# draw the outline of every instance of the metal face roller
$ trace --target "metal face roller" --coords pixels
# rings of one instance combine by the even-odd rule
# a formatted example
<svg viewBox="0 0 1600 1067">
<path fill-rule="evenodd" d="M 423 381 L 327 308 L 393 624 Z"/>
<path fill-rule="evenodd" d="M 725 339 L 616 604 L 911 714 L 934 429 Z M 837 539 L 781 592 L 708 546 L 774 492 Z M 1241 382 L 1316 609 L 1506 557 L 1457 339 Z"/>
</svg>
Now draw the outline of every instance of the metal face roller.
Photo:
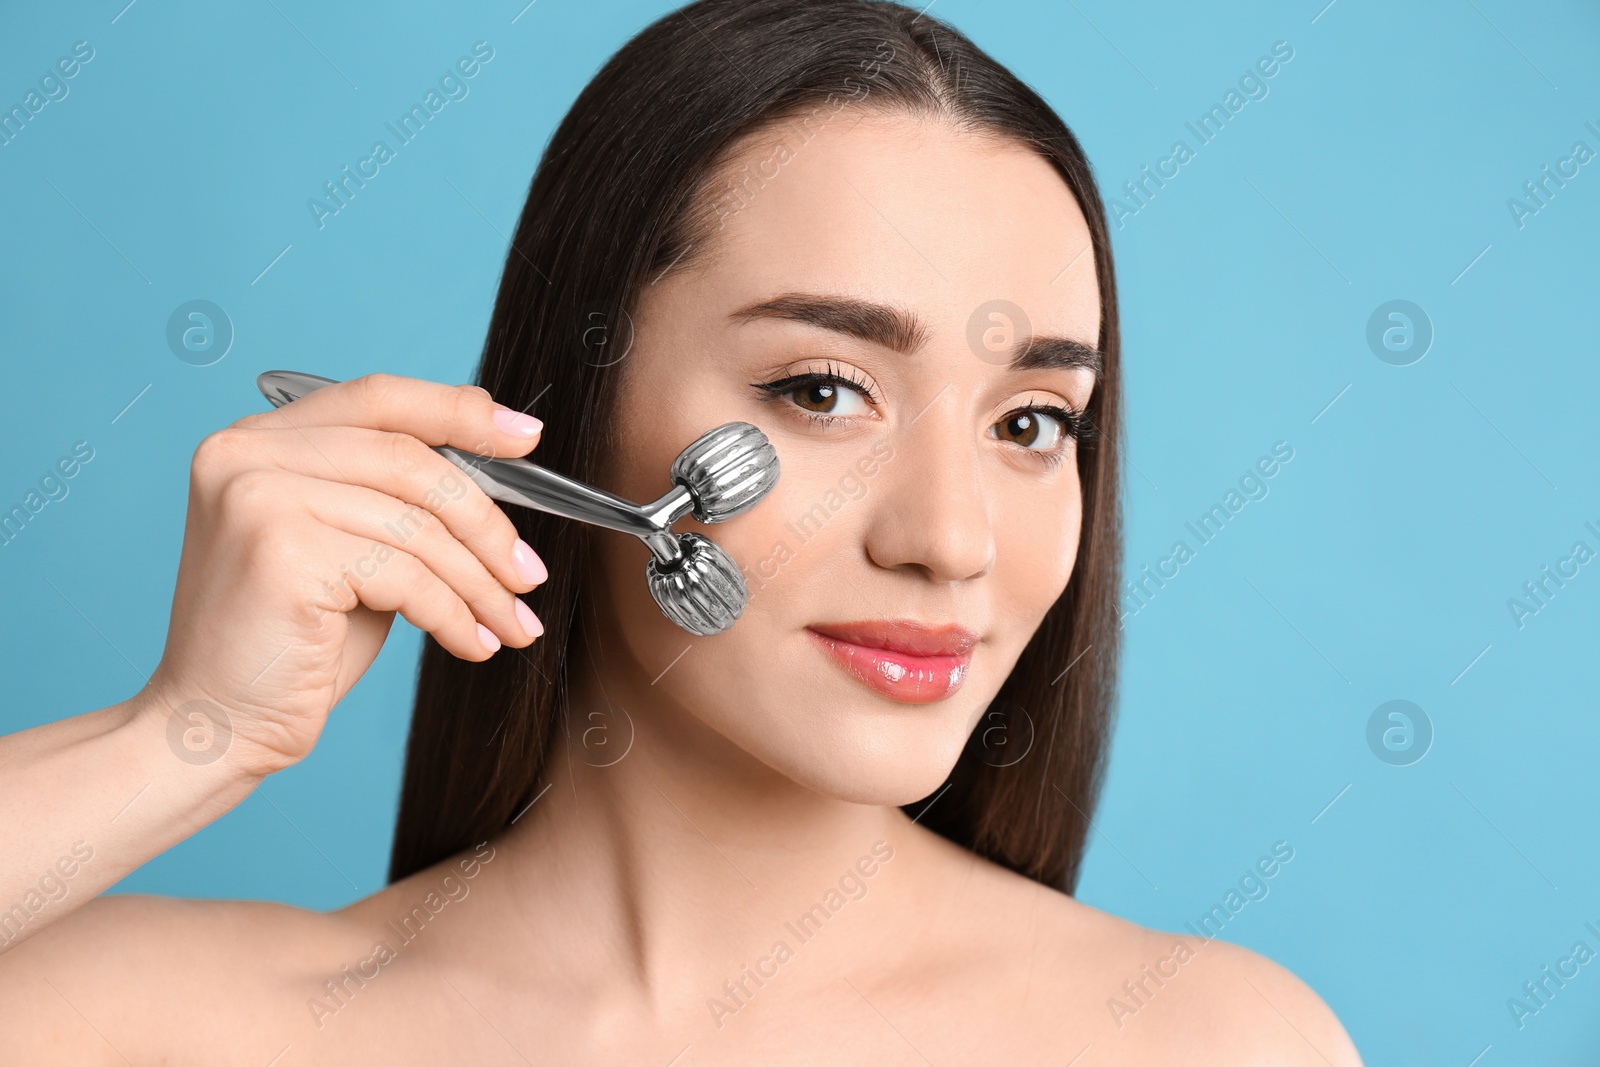
<svg viewBox="0 0 1600 1067">
<path fill-rule="evenodd" d="M 731 422 L 711 429 L 694 441 L 673 462 L 670 475 L 675 487 L 653 503 L 638 505 L 520 459 L 494 459 L 447 446 L 434 447 L 494 499 L 639 536 L 652 553 L 646 576 L 652 597 L 669 620 L 696 636 L 710 636 L 728 629 L 740 617 L 748 599 L 747 587 L 735 562 L 711 540 L 694 532 L 674 533 L 670 525 L 687 514 L 708 525 L 734 518 L 760 501 L 779 480 L 778 455 L 760 429 L 746 422 Z M 258 389 L 277 408 L 336 380 L 293 371 L 268 371 L 257 377 Z"/>
</svg>

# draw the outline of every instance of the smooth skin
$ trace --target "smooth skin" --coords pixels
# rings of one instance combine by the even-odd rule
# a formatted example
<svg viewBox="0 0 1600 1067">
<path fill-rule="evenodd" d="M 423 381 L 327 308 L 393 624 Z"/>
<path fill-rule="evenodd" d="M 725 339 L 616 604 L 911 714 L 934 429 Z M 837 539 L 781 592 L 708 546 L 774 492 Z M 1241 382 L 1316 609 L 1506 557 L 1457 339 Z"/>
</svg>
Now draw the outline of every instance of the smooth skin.
<svg viewBox="0 0 1600 1067">
<path fill-rule="evenodd" d="M 198 449 L 168 646 L 151 686 L 126 703 L 0 739 L 0 900 L 19 900 L 76 840 L 95 853 L 0 960 L 0 1032 L 21 1063 L 634 1063 L 1359 1064 L 1354 1046 L 1319 996 L 1278 964 L 1223 942 L 1184 938 L 1132 925 L 984 860 L 911 822 L 896 806 L 934 793 L 1071 571 L 1083 512 L 1071 441 L 1046 414 L 1020 434 L 1013 413 L 1042 403 L 1082 410 L 1095 381 L 1088 369 L 1013 370 L 975 352 L 967 337 L 973 310 L 999 297 L 1024 308 L 1034 333 L 1096 341 L 1100 309 L 1086 222 L 1064 182 L 1031 150 L 926 118 L 853 110 L 834 119 L 716 233 L 713 254 L 647 288 L 635 313 L 636 345 L 622 361 L 621 435 L 604 487 L 632 500 L 659 496 L 672 458 L 707 427 L 739 418 L 761 426 L 781 455 L 782 480 L 755 510 L 707 532 L 745 566 L 753 594 L 744 619 L 716 638 L 688 639 L 648 601 L 638 540 L 607 533 L 584 609 L 597 640 L 575 666 L 573 729 L 551 757 L 540 797 L 499 837 L 330 914 L 273 904 L 93 894 L 239 803 L 263 778 L 307 756 L 332 708 L 372 661 L 397 611 L 463 659 L 486 659 L 479 624 L 506 646 L 532 643 L 515 604 L 537 584 L 509 520 L 474 487 L 443 503 L 438 488 L 454 469 L 426 444 L 524 456 L 537 439 L 499 426 L 483 391 L 376 375 L 325 389 L 212 435 Z M 868 690 L 817 651 L 806 625 L 897 617 L 964 625 L 980 636 L 964 686 L 936 704 L 900 704 Z M 920 322 L 923 342 L 909 353 L 796 318 L 736 313 L 788 293 L 885 304 Z M 200 766 L 174 757 L 167 731 L 173 711 L 198 698 L 225 707 L 235 734 L 223 758 Z M 768 397 L 754 385 L 814 371 L 843 372 L 852 384 Z M 356 590 L 338 578 L 384 542 L 396 553 Z M 403 545 L 384 525 L 417 505 L 431 515 Z M 802 541 L 794 525 L 822 501 L 829 516 Z M 1141 978 L 1147 992 L 1132 1015 L 1110 1009 Z M 731 164 L 768 156 L 770 136 L 745 143 Z M 857 459 L 890 454 L 864 476 Z"/>
</svg>

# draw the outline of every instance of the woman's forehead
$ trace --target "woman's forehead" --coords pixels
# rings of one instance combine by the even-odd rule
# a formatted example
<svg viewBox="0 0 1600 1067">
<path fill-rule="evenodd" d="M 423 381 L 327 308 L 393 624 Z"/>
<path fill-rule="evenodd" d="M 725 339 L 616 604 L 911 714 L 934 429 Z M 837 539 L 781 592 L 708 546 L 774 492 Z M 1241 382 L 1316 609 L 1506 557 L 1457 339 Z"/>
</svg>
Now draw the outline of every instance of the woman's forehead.
<svg viewBox="0 0 1600 1067">
<path fill-rule="evenodd" d="M 822 126 L 781 125 L 747 141 L 733 152 L 708 190 L 717 211 L 709 240 L 716 246 L 700 276 L 706 285 L 740 307 L 767 294 L 792 291 L 847 292 L 915 309 L 936 329 L 963 329 L 974 309 L 1000 299 L 1025 308 L 1038 332 L 1081 337 L 1092 343 L 1098 335 L 1100 308 L 1088 227 L 1069 187 L 1047 160 L 1020 143 L 962 130 L 945 120 L 876 112 L 845 112 Z"/>
</svg>

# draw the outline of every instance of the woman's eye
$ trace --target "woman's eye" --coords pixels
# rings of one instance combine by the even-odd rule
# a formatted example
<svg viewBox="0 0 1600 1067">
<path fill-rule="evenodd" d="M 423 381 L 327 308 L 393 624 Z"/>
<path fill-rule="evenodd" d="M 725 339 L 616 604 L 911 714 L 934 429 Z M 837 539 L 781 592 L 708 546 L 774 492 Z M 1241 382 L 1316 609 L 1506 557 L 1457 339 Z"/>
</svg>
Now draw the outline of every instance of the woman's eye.
<svg viewBox="0 0 1600 1067">
<path fill-rule="evenodd" d="M 784 400 L 791 404 L 815 423 L 830 424 L 835 420 L 871 414 L 872 407 L 878 400 L 867 381 L 855 380 L 849 369 L 831 365 L 827 372 L 813 372 L 790 376 L 774 381 L 755 384 L 755 389 L 764 400 Z"/>
<path fill-rule="evenodd" d="M 837 381 L 813 381 L 791 387 L 785 394 L 798 406 L 806 411 L 818 414 L 845 416 L 863 414 L 870 410 L 866 400 L 856 388 Z"/>
<path fill-rule="evenodd" d="M 994 426 L 995 436 L 1033 451 L 1048 453 L 1056 451 L 1062 447 L 1062 438 L 1071 435 L 1071 427 L 1063 417 L 1039 408 L 1031 408 L 1012 412 Z"/>
</svg>

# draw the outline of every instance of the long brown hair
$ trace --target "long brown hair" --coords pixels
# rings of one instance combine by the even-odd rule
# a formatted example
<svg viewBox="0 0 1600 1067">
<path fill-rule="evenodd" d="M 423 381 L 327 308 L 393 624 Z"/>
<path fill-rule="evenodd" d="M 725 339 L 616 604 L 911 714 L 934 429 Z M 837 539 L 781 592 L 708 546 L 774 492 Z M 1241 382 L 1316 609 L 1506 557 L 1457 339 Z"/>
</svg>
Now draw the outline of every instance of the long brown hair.
<svg viewBox="0 0 1600 1067">
<path fill-rule="evenodd" d="M 544 150 L 509 251 L 476 381 L 501 403 L 536 412 L 546 424 L 537 463 L 598 485 L 618 376 L 611 368 L 642 286 L 698 260 L 733 201 L 713 199 L 728 153 L 741 139 L 785 121 L 805 122 L 849 104 L 933 115 L 1026 144 L 1058 170 L 1087 220 L 1100 295 L 1102 372 L 1086 411 L 1097 432 L 1077 449 L 1085 515 L 1072 578 L 1039 626 L 941 790 L 906 808 L 923 825 L 1008 868 L 1069 893 L 1075 884 L 1102 775 L 1113 706 L 1119 641 L 1121 400 L 1118 316 L 1111 251 L 1104 210 L 1087 161 L 1073 133 L 1039 96 L 955 29 L 914 9 L 881 0 L 698 0 L 653 22 L 618 51 L 583 90 Z M 527 649 L 505 651 L 480 665 L 455 658 L 428 637 L 422 658 L 389 873 L 394 881 L 498 833 L 533 799 L 552 743 L 567 729 L 566 685 L 572 658 L 584 649 L 580 605 L 592 546 L 589 526 L 513 507 L 518 532 L 547 560 L 550 577 L 537 593 L 546 634 Z M 1082 250 L 1062 249 L 1064 265 Z"/>
</svg>

